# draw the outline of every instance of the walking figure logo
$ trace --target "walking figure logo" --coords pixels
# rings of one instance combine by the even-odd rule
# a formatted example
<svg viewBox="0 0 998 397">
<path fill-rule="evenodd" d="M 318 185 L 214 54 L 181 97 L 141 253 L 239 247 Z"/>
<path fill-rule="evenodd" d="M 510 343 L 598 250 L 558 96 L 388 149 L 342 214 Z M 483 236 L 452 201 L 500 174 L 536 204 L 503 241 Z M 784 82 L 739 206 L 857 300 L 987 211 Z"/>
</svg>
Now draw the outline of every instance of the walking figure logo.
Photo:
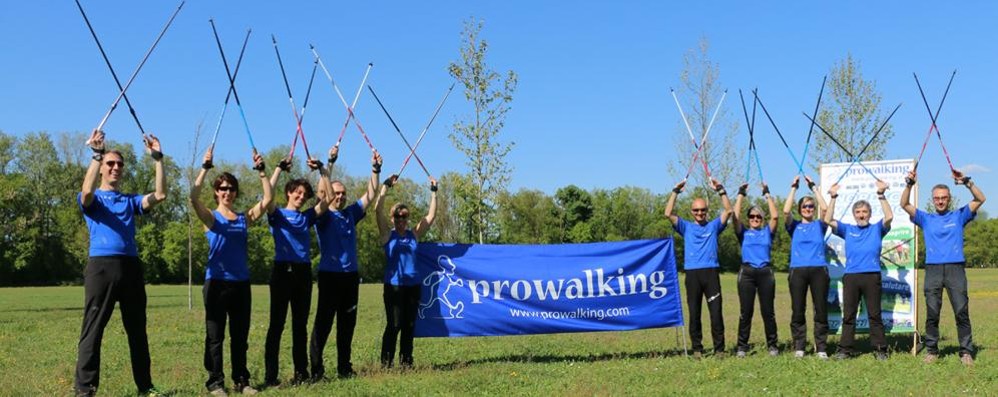
<svg viewBox="0 0 998 397">
<path fill-rule="evenodd" d="M 451 301 L 447 294 L 453 286 L 464 286 L 463 280 L 455 277 L 456 266 L 448 256 L 440 255 L 437 261 L 440 270 L 431 273 L 425 277 L 422 283 L 425 286 L 429 286 L 429 301 L 420 303 L 418 314 L 420 319 L 426 318 L 424 311 L 439 301 L 441 308 L 446 307 L 448 310 L 449 317 L 443 317 L 443 313 L 437 318 L 446 319 L 458 319 L 463 318 L 464 303 L 459 301 L 455 303 Z M 436 292 L 442 288 L 442 292 Z"/>
</svg>

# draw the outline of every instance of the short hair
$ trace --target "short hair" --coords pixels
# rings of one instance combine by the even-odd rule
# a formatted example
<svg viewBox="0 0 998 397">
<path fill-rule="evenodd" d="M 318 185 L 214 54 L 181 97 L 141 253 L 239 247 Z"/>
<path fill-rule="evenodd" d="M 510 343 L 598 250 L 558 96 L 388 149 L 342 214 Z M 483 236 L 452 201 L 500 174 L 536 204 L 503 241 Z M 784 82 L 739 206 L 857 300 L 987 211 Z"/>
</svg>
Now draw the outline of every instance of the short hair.
<svg viewBox="0 0 998 397">
<path fill-rule="evenodd" d="M 390 211 L 390 215 L 393 219 L 400 215 L 403 210 L 407 211 L 405 212 L 410 212 L 409 209 L 406 204 L 400 203 L 396 203 L 391 207 Z"/>
<path fill-rule="evenodd" d="M 212 182 L 213 190 L 218 190 L 222 183 L 226 182 L 233 187 L 235 192 L 238 194 L 239 192 L 239 183 L 237 178 L 232 174 L 228 172 L 223 172 Z M 214 197 L 217 203 L 217 196 Z"/>
<path fill-rule="evenodd" d="M 869 202 L 865 200 L 859 200 L 852 205 L 852 211 L 854 212 L 860 208 L 862 207 L 866 207 L 866 209 L 872 212 L 872 208 Z"/>
<path fill-rule="evenodd" d="M 754 206 L 749 207 L 746 213 L 748 215 L 755 211 L 757 212 L 765 219 L 767 215 L 766 213 L 761 207 L 753 205 Z"/>
<path fill-rule="evenodd" d="M 941 189 L 946 190 L 949 194 L 950 188 L 945 184 L 938 184 L 934 186 L 933 186 L 932 190 Z"/>
<path fill-rule="evenodd" d="M 105 155 L 110 154 L 114 154 L 118 156 L 123 162 L 125 158 L 121 151 L 115 149 L 113 150 L 109 150 L 105 152 Z"/>
<path fill-rule="evenodd" d="M 300 187 L 304 187 L 305 191 L 305 200 L 311 199 L 314 195 L 314 191 L 310 183 L 306 179 L 302 178 L 299 178 L 288 181 L 285 185 L 284 190 L 286 196 L 291 193 L 295 191 Z"/>
<path fill-rule="evenodd" d="M 816 204 L 814 197 L 810 196 L 803 196 L 797 201 L 798 214 L 800 214 L 801 208 L 803 204 L 807 201 L 815 202 L 813 203 Z"/>
</svg>

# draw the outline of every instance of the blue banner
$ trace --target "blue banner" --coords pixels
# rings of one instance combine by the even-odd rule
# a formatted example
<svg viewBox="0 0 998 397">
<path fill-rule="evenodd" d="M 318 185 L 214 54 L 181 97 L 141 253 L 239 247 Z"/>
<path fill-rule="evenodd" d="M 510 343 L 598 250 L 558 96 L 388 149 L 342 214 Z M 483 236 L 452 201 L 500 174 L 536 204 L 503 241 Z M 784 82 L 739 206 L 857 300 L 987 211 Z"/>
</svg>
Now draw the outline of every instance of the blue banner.
<svg viewBox="0 0 998 397">
<path fill-rule="evenodd" d="M 415 337 L 488 336 L 626 330 L 684 325 L 672 238 L 636 241 L 551 245 L 491 245 L 420 243 L 417 252 L 417 270 L 422 289 L 415 327 Z"/>
</svg>

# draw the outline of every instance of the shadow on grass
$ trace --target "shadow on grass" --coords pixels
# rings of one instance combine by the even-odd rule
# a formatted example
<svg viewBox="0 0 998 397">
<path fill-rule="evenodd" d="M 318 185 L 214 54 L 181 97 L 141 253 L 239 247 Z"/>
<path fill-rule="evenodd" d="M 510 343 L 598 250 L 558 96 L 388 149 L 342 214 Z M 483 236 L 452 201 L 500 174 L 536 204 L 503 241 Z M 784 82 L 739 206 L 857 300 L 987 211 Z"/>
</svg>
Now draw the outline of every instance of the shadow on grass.
<svg viewBox="0 0 998 397">
<path fill-rule="evenodd" d="M 548 363 L 571 362 L 587 362 L 587 363 L 628 359 L 651 359 L 671 357 L 682 357 L 684 352 L 680 349 L 674 349 L 663 351 L 659 350 L 627 353 L 610 353 L 583 355 L 549 355 L 513 354 L 441 364 L 435 364 L 430 367 L 435 370 L 452 370 L 480 364 L 499 363 Z"/>
</svg>

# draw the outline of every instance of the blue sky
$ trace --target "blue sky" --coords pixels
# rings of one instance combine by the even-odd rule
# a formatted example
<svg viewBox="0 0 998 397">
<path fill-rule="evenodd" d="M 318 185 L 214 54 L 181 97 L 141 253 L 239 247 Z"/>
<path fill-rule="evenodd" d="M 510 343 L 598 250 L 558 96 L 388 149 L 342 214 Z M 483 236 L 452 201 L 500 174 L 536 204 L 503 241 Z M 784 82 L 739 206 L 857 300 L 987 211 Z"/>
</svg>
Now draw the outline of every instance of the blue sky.
<svg viewBox="0 0 998 397">
<path fill-rule="evenodd" d="M 634 185 L 665 193 L 674 182 L 665 172 L 676 134 L 685 134 L 668 89 L 678 84 L 683 55 L 703 35 L 711 41 L 711 58 L 720 65 L 722 85 L 730 90 L 727 105 L 732 116 L 740 119 L 736 90 L 757 87 L 794 149 L 799 151 L 810 123 L 799 113 L 812 110 L 821 78 L 849 52 L 860 62 L 865 77 L 875 81 L 886 108 L 905 103 L 892 122 L 896 132 L 886 158 L 911 158 L 917 155 L 929 121 L 911 74 L 917 72 L 934 107 L 953 68 L 959 71 L 938 123 L 956 167 L 967 168 L 987 194 L 998 195 L 991 114 L 998 106 L 998 4 L 991 2 L 715 2 L 608 2 L 444 1 L 422 2 L 232 1 L 189 0 L 128 93 L 146 129 L 162 136 L 166 152 L 186 160 L 195 125 L 203 118 L 210 134 L 228 87 L 207 19 L 214 16 L 228 55 L 234 60 L 246 28 L 254 30 L 237 83 L 258 148 L 290 143 L 295 126 L 269 36 L 276 34 L 297 103 L 301 105 L 312 60 L 307 45 L 314 42 L 346 96 L 352 96 L 368 62 L 375 63 L 369 80 L 405 132 L 414 139 L 451 81 L 445 67 L 457 57 L 463 20 L 472 15 L 485 20 L 490 63 L 497 70 L 515 69 L 521 79 L 503 136 L 517 144 L 509 158 L 514 167 L 511 189 L 532 188 L 550 193 L 570 183 L 587 188 Z M 72 0 L 8 2 L 0 15 L 0 130 L 17 136 L 34 131 L 90 131 L 118 93 Z M 121 79 L 126 79 L 177 3 L 173 1 L 88 0 L 83 3 Z M 433 174 L 465 170 L 464 159 L 446 138 L 454 121 L 469 113 L 469 107 L 456 90 L 418 151 Z M 311 149 L 324 152 L 335 140 L 345 113 L 327 81 L 317 77 L 304 128 Z M 395 169 L 407 152 L 374 101 L 365 93 L 355 111 L 390 168 Z M 780 195 L 792 175 L 793 161 L 764 119 L 758 120 L 757 139 L 766 178 Z M 217 157 L 248 161 L 249 147 L 236 111 L 230 109 L 222 129 Z M 353 173 L 365 171 L 370 151 L 352 128 L 344 139 L 342 161 Z M 946 182 L 947 165 L 934 139 L 919 166 L 922 181 Z M 139 144 L 139 133 L 122 105 L 104 128 L 112 138 Z M 998 196 L 984 206 L 995 215 Z M 963 189 L 955 190 L 962 203 L 970 199 Z M 744 128 L 736 141 L 746 142 Z M 420 177 L 414 166 L 407 176 Z"/>
</svg>

